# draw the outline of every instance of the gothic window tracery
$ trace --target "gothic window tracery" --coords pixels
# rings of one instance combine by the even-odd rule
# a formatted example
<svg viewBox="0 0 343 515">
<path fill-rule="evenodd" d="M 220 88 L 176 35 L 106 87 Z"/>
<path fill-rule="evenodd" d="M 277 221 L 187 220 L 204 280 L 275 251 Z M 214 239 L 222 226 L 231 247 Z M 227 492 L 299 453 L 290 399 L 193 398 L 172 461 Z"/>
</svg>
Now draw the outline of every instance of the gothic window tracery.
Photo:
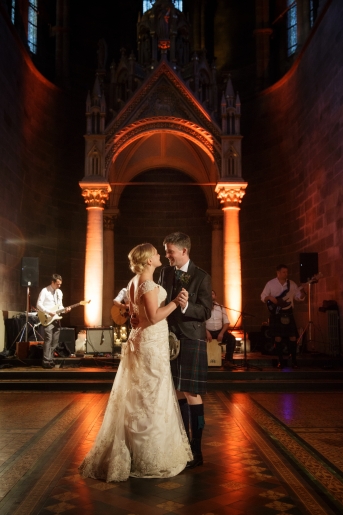
<svg viewBox="0 0 343 515">
<path fill-rule="evenodd" d="M 11 21 L 14 25 L 15 23 L 15 16 L 16 4 L 16 0 L 11 0 Z"/>
<path fill-rule="evenodd" d="M 35 54 L 37 53 L 37 35 L 38 13 L 38 0 L 31 0 L 28 4 L 28 45 L 31 52 Z"/>
<path fill-rule="evenodd" d="M 93 148 L 90 153 L 89 155 L 90 169 L 90 175 L 101 175 L 101 157 L 99 152 L 97 148 Z"/>
<path fill-rule="evenodd" d="M 238 154 L 234 147 L 230 145 L 230 148 L 227 153 L 226 156 L 226 174 L 224 175 L 231 176 L 237 176 L 239 175 L 238 170 Z"/>
<path fill-rule="evenodd" d="M 287 14 L 287 51 L 289 57 L 296 52 L 297 46 L 297 2 L 293 0 L 287 0 L 288 11 Z"/>
</svg>

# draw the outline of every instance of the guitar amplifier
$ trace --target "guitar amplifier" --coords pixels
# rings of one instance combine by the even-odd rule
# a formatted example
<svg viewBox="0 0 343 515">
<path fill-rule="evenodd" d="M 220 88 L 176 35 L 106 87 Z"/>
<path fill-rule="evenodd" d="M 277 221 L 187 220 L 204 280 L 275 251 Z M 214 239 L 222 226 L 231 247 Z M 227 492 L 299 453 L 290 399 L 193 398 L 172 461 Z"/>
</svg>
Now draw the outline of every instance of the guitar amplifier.
<svg viewBox="0 0 343 515">
<path fill-rule="evenodd" d="M 114 335 L 114 331 L 113 327 L 99 327 L 95 328 L 86 328 L 86 354 L 93 354 L 94 352 L 103 353 L 113 353 Z"/>
<path fill-rule="evenodd" d="M 61 327 L 59 337 L 59 343 L 65 343 L 72 354 L 76 353 L 75 352 L 75 330 L 74 328 L 66 327 Z"/>
</svg>

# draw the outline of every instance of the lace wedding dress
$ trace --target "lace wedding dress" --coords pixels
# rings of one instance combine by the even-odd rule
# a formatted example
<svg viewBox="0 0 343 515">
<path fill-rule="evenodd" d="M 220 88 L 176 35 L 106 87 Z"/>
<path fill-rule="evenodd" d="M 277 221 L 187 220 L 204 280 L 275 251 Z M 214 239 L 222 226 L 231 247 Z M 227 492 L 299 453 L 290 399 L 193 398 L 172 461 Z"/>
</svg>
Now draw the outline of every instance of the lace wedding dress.
<svg viewBox="0 0 343 515">
<path fill-rule="evenodd" d="M 170 371 L 168 329 L 166 319 L 153 325 L 147 320 L 142 300 L 143 294 L 158 287 L 158 304 L 163 307 L 166 296 L 166 290 L 152 281 L 144 281 L 137 290 L 134 301 L 134 311 L 139 315 L 140 325 L 131 331 L 128 341 L 122 344 L 122 358 L 109 399 L 102 425 L 92 448 L 80 466 L 81 476 L 109 481 L 125 481 L 129 476 L 141 478 L 165 478 L 175 476 L 185 468 L 187 462 L 193 459 L 181 417 Z"/>
</svg>

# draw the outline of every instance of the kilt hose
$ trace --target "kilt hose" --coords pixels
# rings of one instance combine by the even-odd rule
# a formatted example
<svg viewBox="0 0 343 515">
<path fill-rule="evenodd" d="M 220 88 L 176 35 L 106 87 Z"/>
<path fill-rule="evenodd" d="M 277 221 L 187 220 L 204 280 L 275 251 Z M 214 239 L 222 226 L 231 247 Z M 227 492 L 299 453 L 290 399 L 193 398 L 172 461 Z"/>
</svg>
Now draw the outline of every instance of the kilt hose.
<svg viewBox="0 0 343 515">
<path fill-rule="evenodd" d="M 197 394 L 202 394 L 206 393 L 207 374 L 208 370 L 207 348 L 207 344 L 205 340 L 195 340 L 184 338 L 180 338 L 180 352 L 177 358 L 170 362 L 175 389 L 182 392 L 187 392 Z"/>
<path fill-rule="evenodd" d="M 287 342 L 287 348 L 288 352 L 291 356 L 293 366 L 296 365 L 296 359 L 297 345 L 296 341 L 290 341 L 289 338 L 298 338 L 298 332 L 292 309 L 288 309 L 280 312 L 281 313 L 275 315 L 271 314 L 269 321 L 270 334 L 273 338 L 275 347 L 279 360 L 279 364 L 282 365 L 283 363 L 283 352 L 284 340 L 288 341 Z M 289 322 L 288 324 L 282 323 L 283 314 L 288 316 Z M 281 341 L 279 342 L 275 341 L 275 337 L 280 337 Z"/>
</svg>

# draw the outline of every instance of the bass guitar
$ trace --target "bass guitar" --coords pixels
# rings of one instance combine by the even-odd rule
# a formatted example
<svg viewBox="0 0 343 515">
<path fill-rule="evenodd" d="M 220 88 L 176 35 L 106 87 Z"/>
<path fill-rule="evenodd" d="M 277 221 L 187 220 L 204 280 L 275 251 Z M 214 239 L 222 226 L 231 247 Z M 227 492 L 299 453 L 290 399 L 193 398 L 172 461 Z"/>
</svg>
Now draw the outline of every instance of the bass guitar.
<svg viewBox="0 0 343 515">
<path fill-rule="evenodd" d="M 60 313 L 62 313 L 68 308 L 72 309 L 80 305 L 84 305 L 89 304 L 92 300 L 86 301 L 83 300 L 78 303 L 72 305 L 58 310 L 58 306 L 54 306 L 51 310 L 54 314 L 55 315 L 50 315 L 39 310 L 37 312 L 40 322 L 44 327 L 47 326 L 56 320 L 62 319 L 61 318 Z"/>
<path fill-rule="evenodd" d="M 280 296 L 276 297 L 277 301 L 277 304 L 276 304 L 269 300 L 266 302 L 267 306 L 268 309 L 271 314 L 274 315 L 278 314 L 281 310 L 286 308 L 290 306 L 291 302 L 286 301 Z"/>
</svg>

